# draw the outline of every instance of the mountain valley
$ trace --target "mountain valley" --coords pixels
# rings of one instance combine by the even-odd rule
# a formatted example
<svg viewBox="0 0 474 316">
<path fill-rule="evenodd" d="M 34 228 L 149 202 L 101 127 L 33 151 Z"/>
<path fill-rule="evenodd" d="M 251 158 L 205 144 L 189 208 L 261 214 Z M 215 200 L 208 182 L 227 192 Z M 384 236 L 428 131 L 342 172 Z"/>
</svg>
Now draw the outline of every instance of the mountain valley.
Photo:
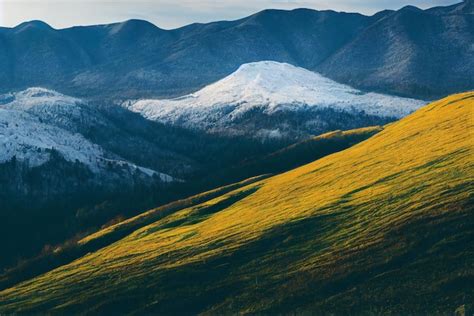
<svg viewBox="0 0 474 316">
<path fill-rule="evenodd" d="M 402 1 L 364 3 L 367 14 L 297 8 L 296 2 L 273 2 L 272 6 L 290 10 L 266 9 L 236 20 L 196 23 L 166 30 L 138 17 L 160 22 L 153 14 L 172 9 L 169 18 L 186 21 L 186 14 L 198 20 L 210 9 L 209 16 L 236 16 L 243 0 L 219 3 L 218 7 L 196 1 L 162 6 L 165 1 L 72 1 L 0 3 L 0 276 L 0 315 L 123 315 L 439 315 L 474 316 L 474 0 L 444 0 L 435 7 L 417 1 L 422 9 Z M 304 4 L 316 9 L 331 5 L 316 0 Z M 246 2 L 245 7 L 269 7 L 262 2 Z M 350 0 L 341 2 L 354 9 L 362 6 Z M 91 14 L 79 14 L 78 8 L 89 8 Z"/>
</svg>

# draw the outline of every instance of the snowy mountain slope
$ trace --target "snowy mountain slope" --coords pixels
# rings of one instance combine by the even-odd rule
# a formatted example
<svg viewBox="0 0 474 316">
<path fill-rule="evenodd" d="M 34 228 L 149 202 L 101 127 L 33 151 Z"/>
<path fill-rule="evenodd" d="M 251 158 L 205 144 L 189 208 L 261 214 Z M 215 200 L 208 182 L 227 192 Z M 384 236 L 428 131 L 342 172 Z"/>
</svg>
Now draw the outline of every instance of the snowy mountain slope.
<svg viewBox="0 0 474 316">
<path fill-rule="evenodd" d="M 168 127 L 161 128 L 151 131 L 151 125 L 156 125 L 125 109 L 116 106 L 110 102 L 102 100 L 91 101 L 72 97 L 47 89 L 35 87 L 21 91 L 0 95 L 0 108 L 20 110 L 31 114 L 38 118 L 41 122 L 61 128 L 75 134 L 80 134 L 93 143 L 103 148 L 106 152 L 115 154 L 123 160 L 171 175 L 176 178 L 182 178 L 187 171 L 196 164 L 186 156 L 181 154 L 176 150 L 176 146 L 169 146 L 156 138 L 165 136 L 172 137 L 174 132 Z"/>
<path fill-rule="evenodd" d="M 87 106 L 87 102 L 81 99 L 70 97 L 54 91 L 38 87 L 34 87 L 21 91 L 7 94 L 0 96 L 0 108 L 19 110 L 32 114 L 39 118 L 42 122 L 62 128 L 74 133 L 80 133 L 85 126 L 89 127 L 95 124 L 103 124 L 103 119 L 99 113 L 92 108 Z"/>
<path fill-rule="evenodd" d="M 73 107 L 82 102 L 83 100 L 64 95 L 55 91 L 37 87 L 32 87 L 20 92 L 10 93 L 0 96 L 0 106 L 8 107 L 13 109 L 22 110 L 33 110 L 39 107 L 48 107 L 52 108 L 55 107 L 59 108 L 66 107 Z"/>
<path fill-rule="evenodd" d="M 338 112 L 343 112 L 355 115 L 361 114 L 381 118 L 400 118 L 409 114 L 426 103 L 423 101 L 397 97 L 375 93 L 366 93 L 336 82 L 308 70 L 288 64 L 269 61 L 243 64 L 237 71 L 227 77 L 192 94 L 169 100 L 147 100 L 129 101 L 124 103 L 125 107 L 144 116 L 149 119 L 171 124 L 194 128 L 208 129 L 218 127 L 224 127 L 233 122 L 241 119 L 254 111 L 270 116 L 287 112 L 298 113 L 307 113 L 329 109 Z"/>
<path fill-rule="evenodd" d="M 103 157 L 103 152 L 100 147 L 91 143 L 78 134 L 72 134 L 56 127 L 41 123 L 37 118 L 30 114 L 15 110 L 7 110 L 0 107 L 0 162 L 8 161 L 14 157 L 21 161 L 27 161 L 30 167 L 35 167 L 41 165 L 49 159 L 50 150 L 56 149 L 68 161 L 73 162 L 78 161 L 90 166 L 91 170 L 98 171 L 97 161 L 92 158 Z"/>
<path fill-rule="evenodd" d="M 107 173 L 107 168 L 110 164 L 131 170 L 148 177 L 159 176 L 162 181 L 168 182 L 174 179 L 169 176 L 146 168 L 140 167 L 128 162 L 115 158 L 110 158 L 114 155 L 107 153 L 99 146 L 92 143 L 79 134 L 74 134 L 54 126 L 43 123 L 36 117 L 31 114 L 15 110 L 7 110 L 0 107 L 0 163 L 6 162 L 10 160 L 14 157 L 19 161 L 23 161 L 30 167 L 36 167 L 42 165 L 50 159 L 52 151 L 56 151 L 67 161 L 74 163 L 80 163 L 86 165 L 93 173 Z"/>
<path fill-rule="evenodd" d="M 24 91 L 0 96 L 0 163 L 6 162 L 15 157 L 18 161 L 22 161 L 31 168 L 39 166 L 50 160 L 52 151 L 59 153 L 66 161 L 73 163 L 81 163 L 94 173 L 101 174 L 112 172 L 110 166 L 125 169 L 142 177 L 148 178 L 157 176 L 161 181 L 169 182 L 174 180 L 168 175 L 135 165 L 122 159 L 116 155 L 106 151 L 98 145 L 93 143 L 80 134 L 74 132 L 74 128 L 68 129 L 67 127 L 72 125 L 75 119 L 84 119 L 85 111 L 79 106 L 85 102 L 53 91 L 41 88 L 30 88 Z"/>
</svg>

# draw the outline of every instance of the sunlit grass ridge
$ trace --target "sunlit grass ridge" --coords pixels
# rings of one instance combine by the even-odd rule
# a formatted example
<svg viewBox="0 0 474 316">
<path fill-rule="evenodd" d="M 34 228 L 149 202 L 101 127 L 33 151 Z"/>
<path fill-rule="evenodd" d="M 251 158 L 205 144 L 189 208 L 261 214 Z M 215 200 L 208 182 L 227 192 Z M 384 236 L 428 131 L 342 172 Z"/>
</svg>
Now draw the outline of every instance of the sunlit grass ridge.
<svg viewBox="0 0 474 316">
<path fill-rule="evenodd" d="M 48 273 L 0 293 L 0 312 L 26 311 L 157 312 L 169 313 L 198 312 L 263 312 L 299 310 L 345 312 L 451 312 L 456 305 L 474 299 L 473 287 L 464 287 L 465 281 L 474 280 L 474 221 L 472 212 L 474 164 L 473 160 L 474 134 L 473 118 L 474 92 L 452 96 L 431 104 L 398 122 L 391 124 L 370 139 L 351 148 L 274 177 L 254 182 L 206 202 L 171 214 L 139 229 L 119 241 Z"/>
</svg>

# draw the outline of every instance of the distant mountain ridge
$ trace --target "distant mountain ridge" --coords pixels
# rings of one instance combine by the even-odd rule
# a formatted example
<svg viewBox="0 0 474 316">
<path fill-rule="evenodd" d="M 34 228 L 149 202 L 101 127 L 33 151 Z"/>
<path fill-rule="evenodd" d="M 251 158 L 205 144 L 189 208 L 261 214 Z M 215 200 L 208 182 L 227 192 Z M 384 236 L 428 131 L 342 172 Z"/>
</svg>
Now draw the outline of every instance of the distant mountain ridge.
<svg viewBox="0 0 474 316">
<path fill-rule="evenodd" d="M 326 60 L 318 67 L 320 71 L 336 80 L 356 85 L 361 88 L 366 89 L 376 88 L 411 95 L 424 95 L 431 96 L 438 91 L 442 93 L 449 91 L 458 92 L 472 90 L 474 85 L 474 14 L 472 0 L 468 0 L 456 5 L 422 10 L 413 6 L 408 6 L 381 18 L 361 32 L 357 37 Z"/>
<path fill-rule="evenodd" d="M 76 96 L 119 98 L 172 97 L 193 92 L 232 73 L 242 64 L 265 60 L 284 62 L 320 72 L 332 79 L 349 84 L 357 88 L 427 99 L 474 88 L 474 18 L 471 0 L 451 6 L 423 10 L 408 6 L 397 11 L 386 10 L 370 16 L 353 13 L 299 9 L 291 11 L 266 10 L 239 20 L 190 25 L 172 30 L 163 30 L 146 21 L 134 20 L 106 25 L 78 27 L 56 30 L 41 21 L 26 22 L 14 28 L 0 28 L 0 88 L 2 92 L 36 86 L 43 86 Z"/>
</svg>

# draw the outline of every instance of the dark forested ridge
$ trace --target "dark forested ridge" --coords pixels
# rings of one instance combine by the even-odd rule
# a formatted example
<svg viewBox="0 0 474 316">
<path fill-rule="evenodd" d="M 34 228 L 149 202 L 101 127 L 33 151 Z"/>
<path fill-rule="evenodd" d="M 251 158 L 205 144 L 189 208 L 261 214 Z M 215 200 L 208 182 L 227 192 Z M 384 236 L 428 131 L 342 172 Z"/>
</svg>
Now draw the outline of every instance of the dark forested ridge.
<svg viewBox="0 0 474 316">
<path fill-rule="evenodd" d="M 26 22 L 14 28 L 0 28 L 0 91 L 6 91 L 34 86 L 44 86 L 77 96 L 122 98 L 175 96 L 194 91 L 231 73 L 244 63 L 265 60 L 286 62 L 324 73 L 328 77 L 357 87 L 425 99 L 433 98 L 474 88 L 474 55 L 472 49 L 474 34 L 474 20 L 472 0 L 452 6 L 423 10 L 409 6 L 397 11 L 383 11 L 372 16 L 358 14 L 302 9 L 290 11 L 266 10 L 240 20 L 189 25 L 175 30 L 163 30 L 146 21 L 134 20 L 114 24 L 68 28 L 57 30 L 40 21 Z"/>
<path fill-rule="evenodd" d="M 150 208 L 203 191 L 229 181 L 222 176 L 217 183 L 205 182 L 201 180 L 216 172 L 237 163 L 244 157 L 256 157 L 270 152 L 288 143 L 282 142 L 265 143 L 236 137 L 230 138 L 207 135 L 167 126 L 147 120 L 122 108 L 105 104 L 83 105 L 88 115 L 83 115 L 80 124 L 74 124 L 74 120 L 66 121 L 67 129 L 80 133 L 109 152 L 139 165 L 167 173 L 179 181 L 164 184 L 159 177 L 144 177 L 128 167 L 111 164 L 99 173 L 92 172 L 89 167 L 79 162 L 68 161 L 54 149 L 49 150 L 50 157 L 46 163 L 32 167 L 25 161 L 13 158 L 0 164 L 0 233 L 4 255 L 0 259 L 0 270 L 39 252 L 47 244 L 57 244 L 74 237 L 77 233 L 95 230 L 117 217 L 128 217 Z"/>
</svg>

